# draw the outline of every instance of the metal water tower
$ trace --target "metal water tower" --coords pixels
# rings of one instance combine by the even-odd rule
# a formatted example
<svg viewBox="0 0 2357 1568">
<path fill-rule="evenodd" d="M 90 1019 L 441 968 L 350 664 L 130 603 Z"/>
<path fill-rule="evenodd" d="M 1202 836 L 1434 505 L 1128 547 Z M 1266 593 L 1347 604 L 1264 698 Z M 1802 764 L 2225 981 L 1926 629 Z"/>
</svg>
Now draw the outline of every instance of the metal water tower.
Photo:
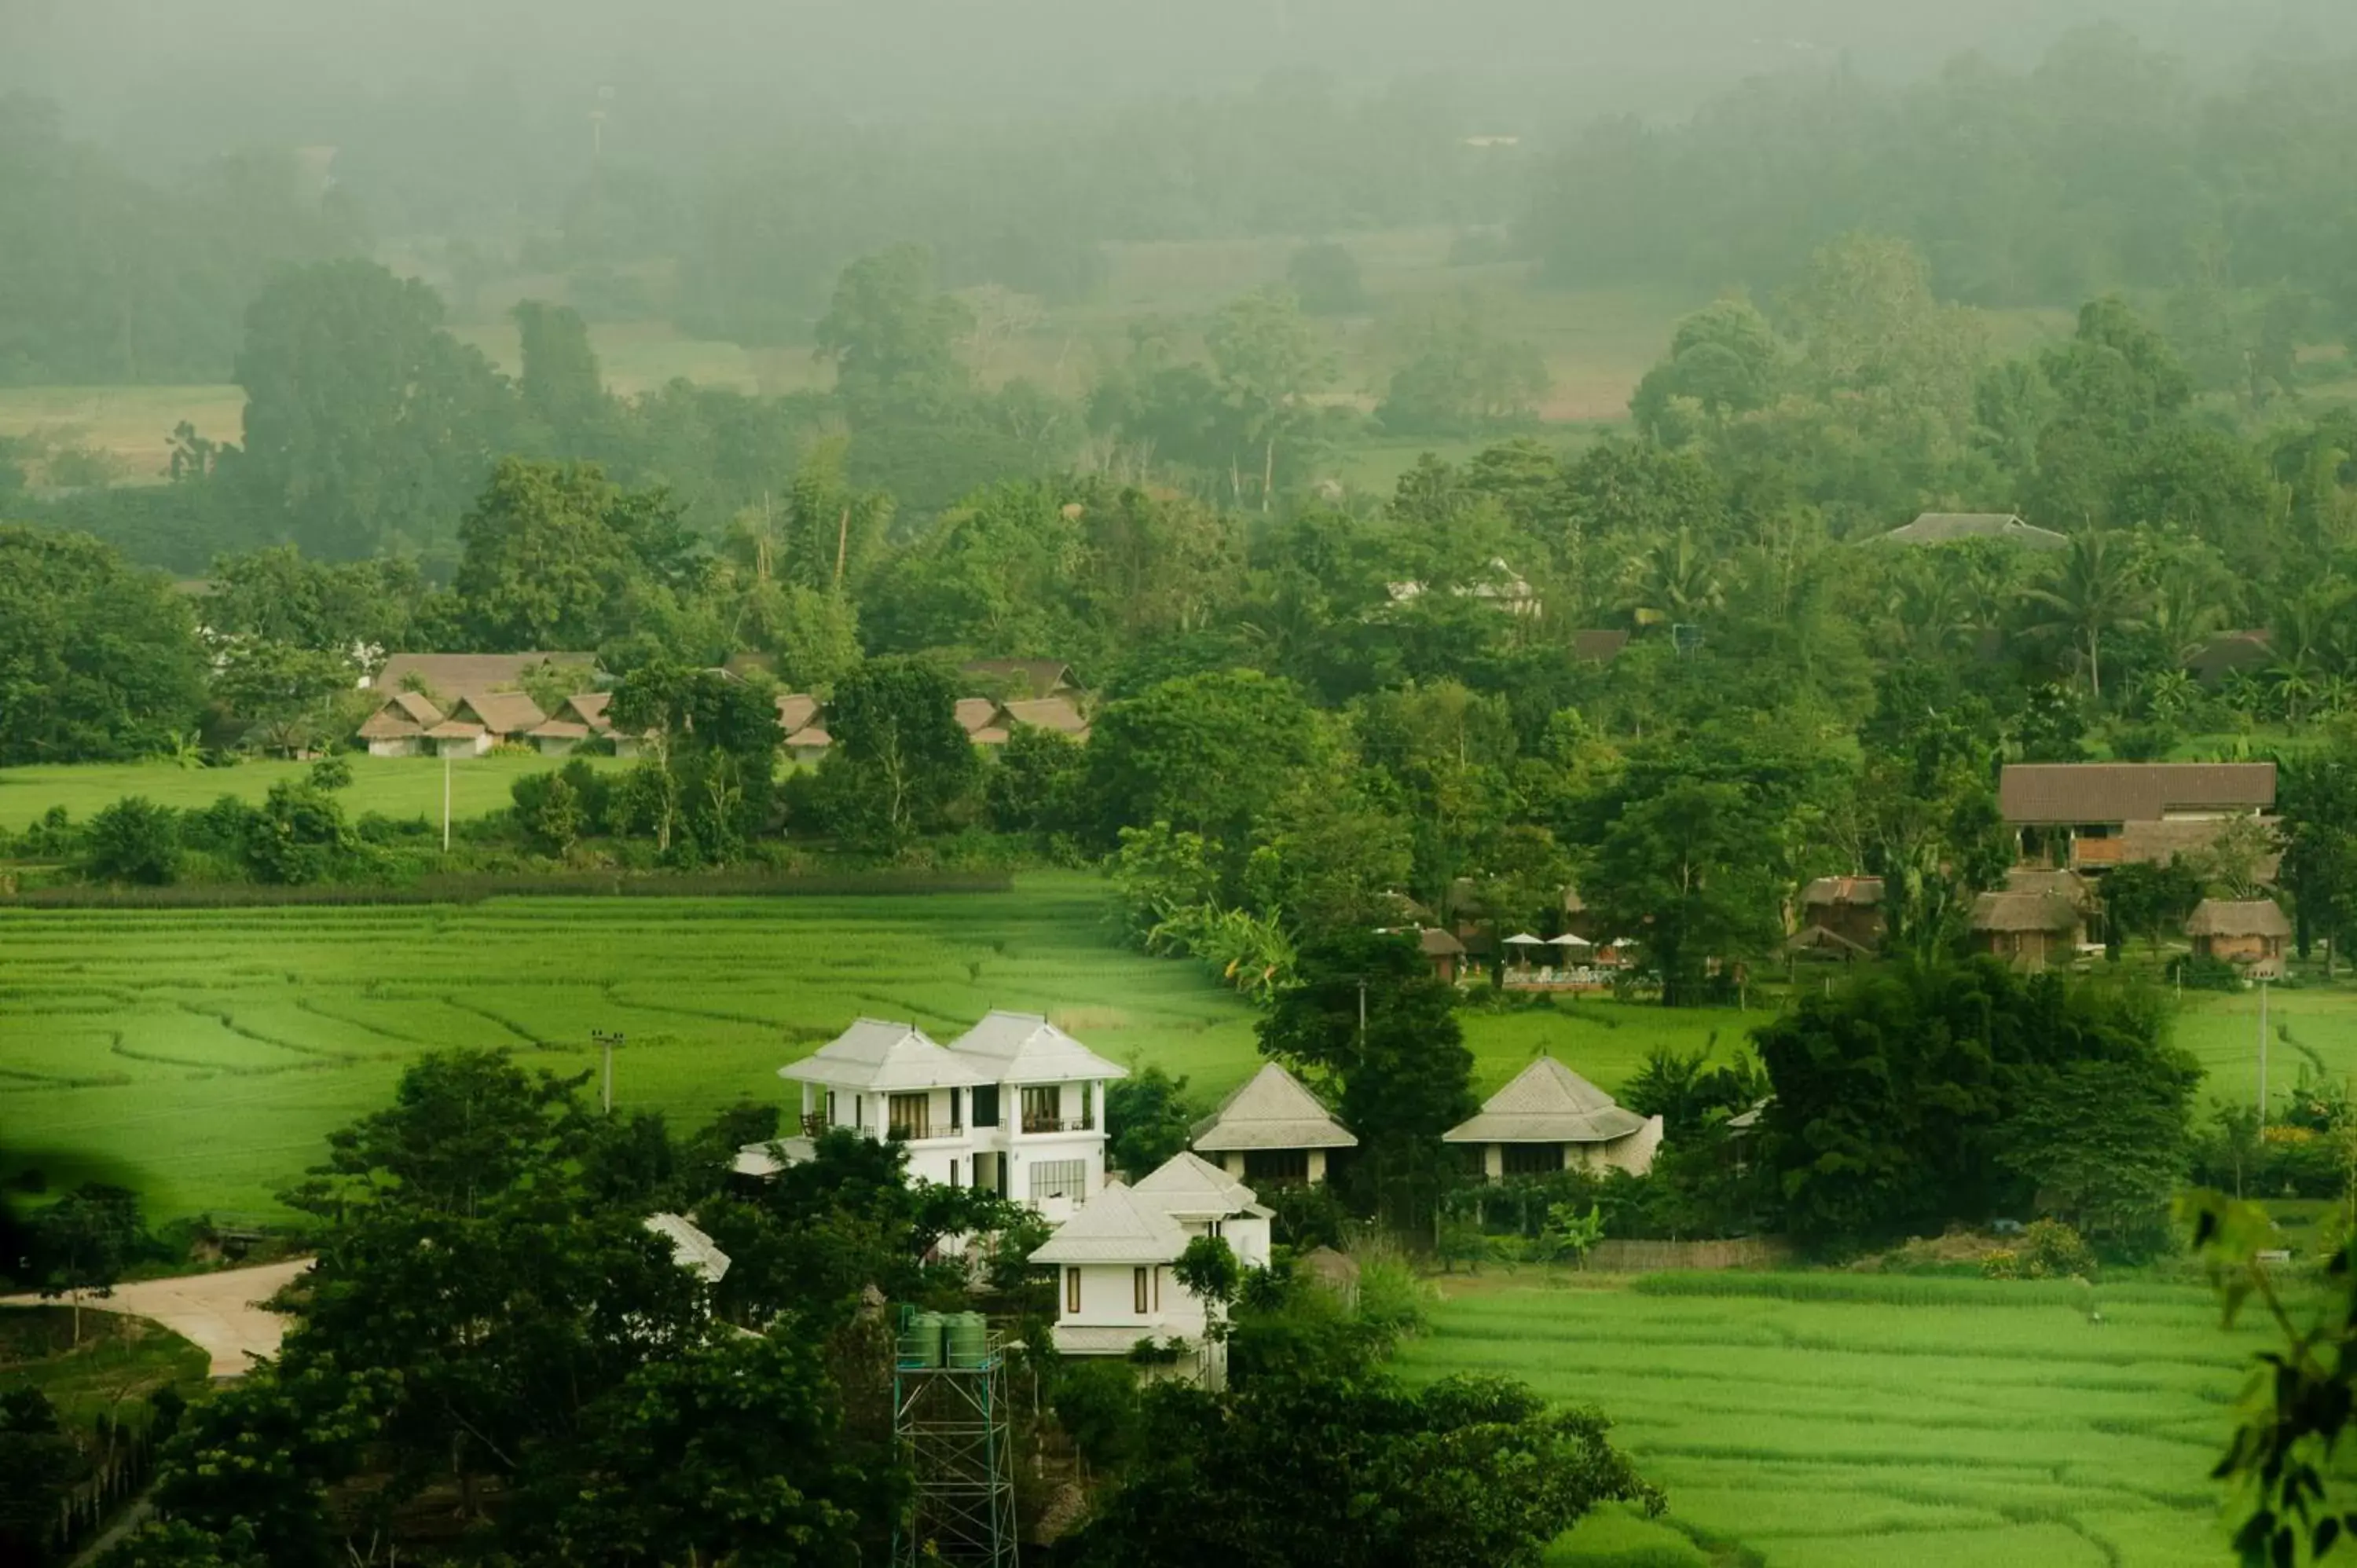
<svg viewBox="0 0 2357 1568">
<path fill-rule="evenodd" d="M 920 1313 L 903 1307 L 895 1346 L 895 1433 L 914 1475 L 914 1496 L 909 1516 L 896 1528 L 893 1560 L 897 1566 L 932 1563 L 985 1568 L 1016 1568 L 1018 1556 L 1004 1339 L 989 1331 L 981 1315 Z"/>
</svg>

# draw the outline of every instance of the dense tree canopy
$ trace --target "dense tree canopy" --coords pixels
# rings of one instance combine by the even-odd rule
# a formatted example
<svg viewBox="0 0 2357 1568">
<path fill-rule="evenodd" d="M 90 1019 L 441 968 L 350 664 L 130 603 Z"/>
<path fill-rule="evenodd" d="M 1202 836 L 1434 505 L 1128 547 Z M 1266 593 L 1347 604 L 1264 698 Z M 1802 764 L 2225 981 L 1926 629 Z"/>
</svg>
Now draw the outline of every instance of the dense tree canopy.
<svg viewBox="0 0 2357 1568">
<path fill-rule="evenodd" d="M 203 698 L 203 663 L 188 604 L 162 575 L 129 566 L 113 552 L 87 537 L 0 525 L 0 763 L 138 757 L 163 746 L 173 729 L 192 728 Z"/>
<path fill-rule="evenodd" d="M 2046 1186 L 2061 1207 L 2115 1236 L 2147 1233 L 2173 1185 L 2198 1066 L 2161 1038 L 2157 1003 L 2131 993 L 2018 974 L 1993 960 L 1961 966 L 1928 965 L 1862 980 L 1824 996 L 1803 996 L 1793 1010 L 1755 1035 L 1776 1096 L 1764 1120 L 1763 1155 L 1780 1175 L 1787 1220 L 1797 1236 L 1857 1241 L 1891 1234 L 1909 1225 L 2020 1210 Z"/>
<path fill-rule="evenodd" d="M 241 459 L 233 471 L 253 499 L 284 518 L 282 526 L 313 553 L 339 557 L 446 544 L 457 511 L 483 482 L 504 442 L 511 413 L 502 381 L 483 357 L 443 332 L 443 305 L 430 288 L 366 262 L 321 263 L 277 274 L 247 309 L 235 377 L 247 394 Z"/>
<path fill-rule="evenodd" d="M 975 1224 L 974 1208 L 924 1220 L 897 1146 L 858 1137 L 832 1144 L 777 1194 L 775 1214 L 721 1196 L 725 1153 L 776 1119 L 733 1111 L 695 1139 L 675 1144 L 657 1117 L 601 1122 L 573 1098 L 576 1085 L 528 1075 L 494 1052 L 457 1052 L 425 1056 L 404 1072 L 393 1104 L 334 1135 L 323 1181 L 302 1197 L 324 1218 L 316 1262 L 284 1301 L 290 1326 L 279 1358 L 192 1410 L 165 1454 L 155 1495 L 160 1518 L 119 1548 L 121 1563 L 236 1563 L 256 1568 L 316 1568 L 393 1537 L 401 1513 L 429 1487 L 451 1487 L 469 1526 L 517 1563 L 648 1565 L 676 1561 L 683 1541 L 709 1560 L 815 1566 L 871 1561 L 884 1550 L 907 1481 L 860 1368 L 875 1364 L 851 1315 L 866 1284 L 922 1290 L 921 1253 L 950 1225 Z M 644 1218 L 665 1204 L 700 1205 L 739 1258 L 725 1305 Z M 758 1326 L 733 1326 L 716 1306 Z"/>
</svg>

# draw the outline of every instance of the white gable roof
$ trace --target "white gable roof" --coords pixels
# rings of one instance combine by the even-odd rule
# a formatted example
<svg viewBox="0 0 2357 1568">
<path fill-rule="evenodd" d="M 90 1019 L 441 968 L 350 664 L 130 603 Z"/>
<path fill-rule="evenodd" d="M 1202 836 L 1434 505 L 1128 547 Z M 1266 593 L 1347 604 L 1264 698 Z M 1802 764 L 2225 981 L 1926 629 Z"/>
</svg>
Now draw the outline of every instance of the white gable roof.
<svg viewBox="0 0 2357 1568">
<path fill-rule="evenodd" d="M 683 1217 L 667 1212 L 648 1217 L 643 1222 L 645 1229 L 670 1240 L 676 1263 L 700 1276 L 706 1283 L 718 1284 L 728 1270 L 732 1261 L 709 1237 Z"/>
<path fill-rule="evenodd" d="M 1192 1153 L 1182 1151 L 1136 1184 L 1132 1191 L 1141 1201 L 1149 1201 L 1175 1219 L 1213 1219 L 1247 1212 L 1256 1208 L 1254 1192 Z"/>
<path fill-rule="evenodd" d="M 1192 1141 L 1196 1149 L 1214 1152 L 1231 1150 L 1352 1147 L 1358 1144 L 1356 1137 L 1334 1120 L 1320 1102 L 1283 1068 L 1271 1062 L 1229 1096 L 1212 1115 L 1195 1124 Z"/>
<path fill-rule="evenodd" d="M 1142 1264 L 1173 1262 L 1184 1252 L 1189 1238 L 1179 1224 L 1150 1198 L 1143 1198 L 1119 1181 L 1111 1181 L 1072 1218 L 1060 1226 L 1051 1240 L 1029 1256 L 1031 1262 L 1047 1264 L 1121 1263 Z"/>
<path fill-rule="evenodd" d="M 942 1087 L 968 1087 L 993 1081 L 972 1065 L 941 1047 L 910 1024 L 860 1018 L 836 1038 L 809 1057 L 778 1069 L 780 1078 L 837 1088 L 875 1092 L 909 1091 Z"/>
<path fill-rule="evenodd" d="M 1125 1068 L 1102 1058 L 1041 1015 L 994 1010 L 948 1047 L 986 1075 L 983 1080 L 1005 1083 L 1035 1083 L 1123 1079 L 1129 1075 Z"/>
<path fill-rule="evenodd" d="M 1444 1141 L 1455 1143 L 1612 1143 L 1645 1127 L 1647 1119 L 1619 1106 L 1608 1094 L 1550 1057 L 1542 1057 L 1486 1101 L 1480 1113 L 1444 1134 Z"/>
</svg>

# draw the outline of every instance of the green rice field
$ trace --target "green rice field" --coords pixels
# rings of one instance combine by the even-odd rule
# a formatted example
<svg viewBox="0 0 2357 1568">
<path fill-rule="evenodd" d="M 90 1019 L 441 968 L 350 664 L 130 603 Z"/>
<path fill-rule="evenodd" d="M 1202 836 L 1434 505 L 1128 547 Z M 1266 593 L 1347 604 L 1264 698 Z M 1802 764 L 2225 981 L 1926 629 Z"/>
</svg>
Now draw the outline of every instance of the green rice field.
<svg viewBox="0 0 2357 1568">
<path fill-rule="evenodd" d="M 2222 1449 L 2243 1366 L 2266 1337 L 2255 1326 L 2223 1331 L 2213 1297 L 2199 1287 L 2149 1284 L 2098 1286 L 2091 1299 L 2073 1283 L 1869 1276 L 1727 1273 L 1575 1281 L 1567 1288 L 1482 1280 L 1437 1310 L 1433 1332 L 1403 1347 L 1398 1366 L 1414 1381 L 1465 1371 L 1515 1376 L 1555 1401 L 1598 1405 L 1615 1421 L 1615 1440 L 1670 1497 L 1666 1516 L 1652 1521 L 1613 1509 L 1583 1522 L 1548 1558 L 1561 1568 L 2212 1568 L 2231 1562 L 2209 1469 Z"/>
<path fill-rule="evenodd" d="M 707 898 L 505 898 L 467 905 L 49 910 L 0 907 L 0 1159 L 59 1183 L 97 1176 L 135 1187 L 159 1218 L 201 1211 L 266 1219 L 331 1129 L 382 1103 L 405 1062 L 437 1046 L 510 1047 L 533 1064 L 569 1073 L 591 1067 L 590 1030 L 621 1030 L 618 1095 L 689 1125 L 742 1097 L 784 1096 L 775 1070 L 864 1014 L 909 1018 L 945 1039 L 994 1006 L 1046 1012 L 1105 1055 L 1185 1075 L 1206 1103 L 1254 1068 L 1254 1010 L 1190 961 L 1147 959 L 1111 939 L 1105 884 L 1083 874 L 1027 874 L 1011 893 Z M 1544 1050 L 1613 1090 L 1658 1047 L 1733 1052 L 1767 1012 L 1662 1008 L 1592 998 L 1463 1017 L 1485 1095 Z M 2244 1100 L 2254 1091 L 2256 996 L 2188 997 L 2178 1035 L 2211 1069 L 2210 1093 Z M 2319 1050 L 2337 1072 L 2357 1070 L 2357 993 L 2276 989 L 2269 1022 Z M 2298 1063 L 2278 1037 L 2272 1071 L 2287 1087 Z M 178 776 L 217 781 L 263 771 L 250 768 Z"/>
<path fill-rule="evenodd" d="M 307 775 L 309 763 L 256 760 L 224 768 L 183 768 L 166 762 L 26 766 L 0 768 L 0 830 L 21 831 L 58 806 L 79 823 L 124 796 L 137 795 L 175 809 L 203 808 L 225 794 L 259 803 L 275 782 Z M 425 818 L 438 822 L 443 806 L 444 766 L 440 758 L 348 756 L 355 780 L 339 797 L 349 815 L 376 812 L 397 818 Z M 520 777 L 562 766 L 561 760 L 526 754 L 493 754 L 452 761 L 449 768 L 452 813 L 457 820 L 477 817 L 509 806 L 511 785 Z M 596 767 L 618 767 L 614 758 L 589 758 Z"/>
<path fill-rule="evenodd" d="M 531 1065 L 570 1073 L 592 1067 L 591 1029 L 620 1030 L 617 1099 L 691 1125 L 741 1097 L 785 1097 L 774 1072 L 864 1015 L 911 1019 L 944 1041 L 995 1006 L 1047 1013 L 1108 1058 L 1162 1065 L 1208 1101 L 1256 1067 L 1253 1009 L 1192 962 L 1151 959 L 1116 947 L 1107 930 L 1104 884 L 1067 873 L 1025 876 L 1013 893 L 676 899 L 520 897 L 470 905 L 127 910 L 0 910 L 0 1157 L 41 1171 L 51 1186 L 97 1176 L 141 1190 L 154 1215 L 274 1216 L 274 1197 L 321 1154 L 326 1132 L 384 1102 L 404 1063 L 437 1046 L 507 1047 Z M 1738 1015 L 1585 1002 L 1573 1008 L 1469 1019 L 1485 1090 L 1503 1081 L 1543 1046 L 1609 1085 L 1624 1079 L 1654 1044 L 1739 1039 Z"/>
</svg>

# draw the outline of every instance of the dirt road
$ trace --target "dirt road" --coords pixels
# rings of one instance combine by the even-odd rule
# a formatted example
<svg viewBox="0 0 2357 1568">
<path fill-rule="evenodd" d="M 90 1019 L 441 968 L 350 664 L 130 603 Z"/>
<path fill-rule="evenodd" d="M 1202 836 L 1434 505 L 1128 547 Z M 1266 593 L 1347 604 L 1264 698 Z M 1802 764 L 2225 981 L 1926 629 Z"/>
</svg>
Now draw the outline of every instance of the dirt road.
<svg viewBox="0 0 2357 1568">
<path fill-rule="evenodd" d="M 283 1320 L 258 1305 L 311 1265 L 304 1259 L 257 1267 L 121 1285 L 107 1299 L 84 1298 L 84 1309 L 115 1312 L 149 1318 L 187 1337 L 209 1352 L 213 1378 L 237 1376 L 248 1369 L 251 1358 L 275 1355 L 283 1337 Z M 3 1305 L 40 1305 L 38 1295 L 7 1297 Z"/>
</svg>

